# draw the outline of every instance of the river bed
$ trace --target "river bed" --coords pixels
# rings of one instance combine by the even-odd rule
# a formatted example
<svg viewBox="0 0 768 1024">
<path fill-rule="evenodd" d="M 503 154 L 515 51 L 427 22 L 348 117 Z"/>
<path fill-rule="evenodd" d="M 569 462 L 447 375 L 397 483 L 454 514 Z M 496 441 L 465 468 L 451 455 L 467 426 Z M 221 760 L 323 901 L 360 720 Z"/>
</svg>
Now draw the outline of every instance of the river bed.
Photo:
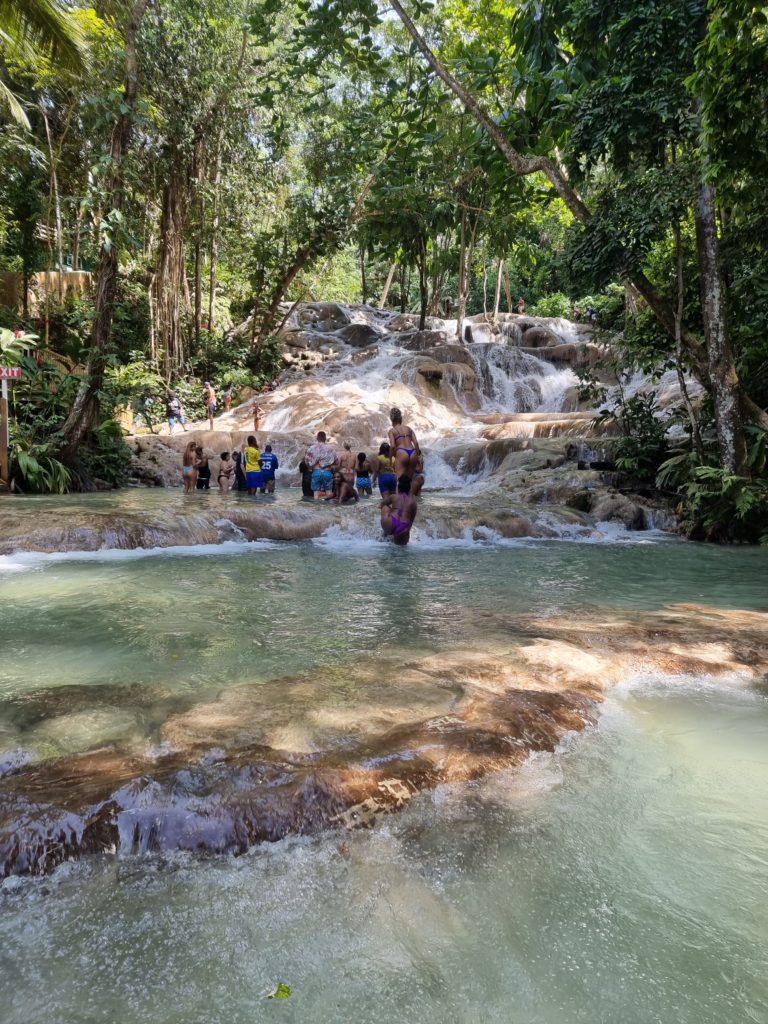
<svg viewBox="0 0 768 1024">
<path fill-rule="evenodd" d="M 552 751 L 533 752 L 519 767 L 421 790 L 397 813 L 377 818 L 367 830 L 330 828 L 257 845 L 238 857 L 173 851 L 86 856 L 42 878 L 9 877 L 0 886 L 0 1016 L 3 1022 L 201 1022 L 302 1021 L 613 1022 L 768 1022 L 768 858 L 768 700 L 761 680 L 743 673 L 664 672 L 642 665 L 616 679 L 585 728 L 563 733 Z M 450 716 L 445 691 L 434 683 L 411 685 L 412 666 L 441 666 L 455 688 L 466 656 L 513 667 L 543 623 L 567 622 L 569 631 L 605 620 L 605 643 L 620 649 L 623 629 L 672 608 L 702 606 L 736 615 L 766 611 L 768 551 L 698 546 L 643 533 L 613 543 L 432 541 L 401 550 L 337 528 L 314 541 L 60 555 L 10 555 L 1 560 L 0 758 L 24 754 L 42 765 L 113 747 L 137 758 L 195 733 L 196 744 L 241 744 L 221 712 L 243 713 L 242 730 L 259 730 L 259 742 L 307 753 L 339 747 L 346 731 L 390 735 L 388 716 Z M 264 998 L 281 980 L 293 989 L 279 1004 Z"/>
</svg>

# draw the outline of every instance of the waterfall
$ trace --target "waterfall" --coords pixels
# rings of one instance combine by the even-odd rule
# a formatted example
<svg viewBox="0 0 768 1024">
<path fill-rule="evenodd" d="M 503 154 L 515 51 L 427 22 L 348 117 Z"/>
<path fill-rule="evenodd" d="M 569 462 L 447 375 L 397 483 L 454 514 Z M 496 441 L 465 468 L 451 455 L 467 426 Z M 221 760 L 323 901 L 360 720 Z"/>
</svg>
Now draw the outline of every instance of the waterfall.
<svg viewBox="0 0 768 1024">
<path fill-rule="evenodd" d="M 556 412 L 561 410 L 567 391 L 577 382 L 571 369 L 558 369 L 545 361 L 506 344 L 491 343 L 487 344 L 474 344 L 468 347 L 476 371 L 478 390 L 481 394 L 484 410 L 514 413 L 539 411 Z"/>
</svg>

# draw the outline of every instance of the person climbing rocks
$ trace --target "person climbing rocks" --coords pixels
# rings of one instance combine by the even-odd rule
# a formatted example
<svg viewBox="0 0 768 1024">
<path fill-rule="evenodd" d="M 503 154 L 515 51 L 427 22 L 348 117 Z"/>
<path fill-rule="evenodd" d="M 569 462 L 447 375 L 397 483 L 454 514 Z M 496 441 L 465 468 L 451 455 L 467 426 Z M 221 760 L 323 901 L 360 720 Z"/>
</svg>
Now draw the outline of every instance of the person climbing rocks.
<svg viewBox="0 0 768 1024">
<path fill-rule="evenodd" d="M 246 486 L 249 495 L 255 495 L 257 491 L 262 485 L 263 477 L 261 471 L 261 454 L 258 448 L 258 443 L 255 436 L 249 435 L 246 442 L 243 447 L 243 456 Z"/>
<path fill-rule="evenodd" d="M 388 433 L 388 439 L 395 462 L 395 473 L 398 478 L 404 474 L 412 476 L 412 460 L 414 455 L 419 449 L 418 441 L 412 428 L 403 424 L 403 418 L 401 410 L 394 406 L 390 411 L 390 420 L 392 425 Z"/>
<path fill-rule="evenodd" d="M 182 475 L 185 494 L 190 494 L 194 491 L 197 477 L 197 445 L 195 441 L 190 441 L 186 446 L 183 456 L 182 463 Z"/>
<path fill-rule="evenodd" d="M 225 413 L 230 413 L 233 390 L 233 385 L 230 381 L 226 386 L 222 394 Z"/>
<path fill-rule="evenodd" d="M 384 534 L 399 546 L 405 546 L 409 543 L 411 529 L 415 520 L 418 508 L 416 500 L 410 493 L 411 485 L 411 479 L 405 474 L 399 477 L 396 494 L 389 493 L 383 497 L 381 504 L 381 524 Z"/>
<path fill-rule="evenodd" d="M 365 452 L 360 452 L 357 457 L 355 472 L 355 485 L 358 492 L 361 496 L 372 497 L 372 482 L 371 480 L 372 468 Z"/>
<path fill-rule="evenodd" d="M 217 404 L 216 392 L 213 386 L 208 380 L 204 382 L 203 400 L 209 422 L 209 427 L 211 431 L 214 429 L 214 420 Z"/>
<path fill-rule="evenodd" d="M 233 477 L 236 471 L 235 463 L 231 457 L 229 451 L 221 452 L 220 459 L 220 464 L 217 479 L 219 490 L 223 493 L 229 491 Z"/>
<path fill-rule="evenodd" d="M 397 484 L 397 479 L 394 466 L 394 461 L 389 443 L 383 442 L 380 447 L 373 469 L 372 485 L 375 486 L 377 482 L 381 496 L 395 492 Z"/>
<path fill-rule="evenodd" d="M 264 418 L 264 411 L 258 403 L 254 405 L 253 413 L 254 421 L 254 431 L 257 432 L 261 430 Z"/>
<path fill-rule="evenodd" d="M 327 441 L 327 437 L 325 431 L 319 431 L 316 436 L 316 442 L 308 448 L 305 457 L 306 464 L 312 471 L 312 487 L 315 498 L 333 497 L 333 468 L 337 459 L 336 450 Z"/>
<path fill-rule="evenodd" d="M 518 299 L 516 306 L 519 315 L 524 315 L 526 310 L 526 304 L 524 299 L 521 295 Z"/>
<path fill-rule="evenodd" d="M 265 447 L 264 451 L 261 456 L 260 463 L 262 474 L 262 482 L 261 493 L 267 493 L 274 494 L 275 486 L 275 473 L 279 466 L 279 462 L 278 458 L 273 452 L 272 445 L 268 443 Z"/>
<path fill-rule="evenodd" d="M 174 428 L 176 421 L 180 424 L 184 432 L 187 432 L 186 422 L 181 401 L 174 392 L 169 392 L 166 396 L 166 416 L 169 427 L 169 434 L 173 433 Z"/>
<path fill-rule="evenodd" d="M 197 446 L 196 450 L 197 462 L 197 475 L 195 484 L 196 490 L 210 490 L 210 485 L 211 471 L 208 458 L 204 453 L 203 447 Z"/>
</svg>

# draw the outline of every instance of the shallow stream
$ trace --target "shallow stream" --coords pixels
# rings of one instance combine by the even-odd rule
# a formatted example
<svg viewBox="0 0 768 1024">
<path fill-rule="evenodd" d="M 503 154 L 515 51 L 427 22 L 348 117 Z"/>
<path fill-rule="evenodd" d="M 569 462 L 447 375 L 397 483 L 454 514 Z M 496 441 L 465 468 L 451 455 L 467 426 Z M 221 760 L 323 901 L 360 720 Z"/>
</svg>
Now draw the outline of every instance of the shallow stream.
<svg viewBox="0 0 768 1024">
<path fill-rule="evenodd" d="M 445 1022 L 730 1024 L 768 1021 L 768 701 L 765 687 L 742 678 L 676 677 L 641 670 L 607 693 L 595 726 L 565 735 L 553 753 L 534 753 L 520 769 L 421 793 L 365 831 L 327 830 L 257 846 L 240 857 L 173 853 L 87 857 L 41 878 L 7 878 L 0 886 L 0 1020 L 5 1024 L 106 1021 L 191 1024 L 266 1021 Z M 184 728 L 221 727 L 211 716 L 223 694 L 263 693 L 268 704 L 259 722 L 270 744 L 309 752 L 335 742 L 353 719 L 385 717 L 394 695 L 408 713 L 408 666 L 431 657 L 452 668 L 465 652 L 515 662 L 517 616 L 582 621 L 652 612 L 683 603 L 749 611 L 768 608 L 768 551 L 695 546 L 644 534 L 616 543 L 442 541 L 397 550 L 338 530 L 318 541 L 48 556 L 27 554 L 0 558 L 0 760 L 23 755 L 48 760 L 112 745 L 137 756 L 165 745 Z M 264 998 L 282 980 L 293 989 L 289 1000 L 271 1003 Z M 439 714 L 443 698 L 426 689 L 417 701 Z"/>
</svg>

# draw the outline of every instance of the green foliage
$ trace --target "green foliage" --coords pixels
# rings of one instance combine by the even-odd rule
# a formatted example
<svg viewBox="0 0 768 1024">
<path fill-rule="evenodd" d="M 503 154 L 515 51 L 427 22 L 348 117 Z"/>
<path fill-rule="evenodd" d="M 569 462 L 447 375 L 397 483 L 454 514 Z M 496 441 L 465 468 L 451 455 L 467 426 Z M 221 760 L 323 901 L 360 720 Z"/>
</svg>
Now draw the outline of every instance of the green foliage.
<svg viewBox="0 0 768 1024">
<path fill-rule="evenodd" d="M 710 463 L 701 464 L 693 452 L 687 449 L 670 456 L 659 468 L 656 481 L 660 488 L 676 492 L 680 498 L 681 523 L 685 532 L 694 539 L 722 542 L 768 543 L 768 433 L 756 427 L 748 427 L 748 465 L 752 475 L 748 477 L 731 474 L 714 464 L 715 452 L 710 444 L 706 453 Z"/>
<path fill-rule="evenodd" d="M 620 402 L 615 410 L 602 412 L 600 420 L 619 423 L 623 436 L 605 443 L 611 449 L 618 470 L 640 480 L 653 480 L 665 457 L 667 450 L 666 434 L 668 425 L 656 416 L 655 397 L 638 394 Z"/>
<path fill-rule="evenodd" d="M 80 449 L 80 461 L 91 479 L 102 481 L 112 487 L 119 487 L 125 483 L 132 454 L 125 442 L 122 429 L 119 424 L 112 420 L 104 420 L 98 425 L 89 444 Z"/>
<path fill-rule="evenodd" d="M 49 442 L 36 442 L 14 432 L 10 438 L 10 469 L 11 477 L 19 489 L 39 493 L 64 493 L 69 489 L 72 479 L 69 470 L 51 453 L 55 451 L 55 446 Z"/>
<path fill-rule="evenodd" d="M 573 309 L 570 299 L 563 292 L 555 292 L 555 293 L 545 296 L 538 300 L 535 305 L 530 311 L 532 315 L 544 317 L 560 317 L 567 318 L 572 315 Z"/>
</svg>

